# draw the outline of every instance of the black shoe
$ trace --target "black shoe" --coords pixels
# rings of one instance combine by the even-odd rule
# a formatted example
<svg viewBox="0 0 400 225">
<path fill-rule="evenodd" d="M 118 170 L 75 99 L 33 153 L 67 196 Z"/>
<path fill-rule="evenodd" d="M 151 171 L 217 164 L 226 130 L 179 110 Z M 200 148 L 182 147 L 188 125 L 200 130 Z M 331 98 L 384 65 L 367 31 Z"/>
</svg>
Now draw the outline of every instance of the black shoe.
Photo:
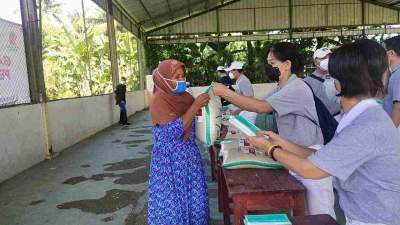
<svg viewBox="0 0 400 225">
<path fill-rule="evenodd" d="M 132 124 L 128 122 L 126 123 L 122 125 L 130 125 Z"/>
</svg>

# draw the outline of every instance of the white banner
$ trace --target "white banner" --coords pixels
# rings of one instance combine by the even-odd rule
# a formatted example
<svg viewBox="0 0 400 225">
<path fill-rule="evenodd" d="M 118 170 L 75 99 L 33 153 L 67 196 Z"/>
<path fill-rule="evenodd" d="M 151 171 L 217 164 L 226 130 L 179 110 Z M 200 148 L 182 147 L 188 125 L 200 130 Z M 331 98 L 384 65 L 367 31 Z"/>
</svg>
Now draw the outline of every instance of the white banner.
<svg viewBox="0 0 400 225">
<path fill-rule="evenodd" d="M 0 19 L 0 106 L 29 103 L 30 99 L 29 85 L 28 78 L 26 60 L 24 41 L 22 25 Z"/>
</svg>

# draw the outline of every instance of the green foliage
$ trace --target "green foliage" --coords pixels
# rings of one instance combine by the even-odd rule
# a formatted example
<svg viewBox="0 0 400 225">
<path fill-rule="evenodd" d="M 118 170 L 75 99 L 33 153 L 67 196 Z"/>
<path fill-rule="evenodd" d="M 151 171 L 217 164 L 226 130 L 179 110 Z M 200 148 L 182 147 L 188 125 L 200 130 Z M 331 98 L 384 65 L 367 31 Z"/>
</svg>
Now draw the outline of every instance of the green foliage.
<svg viewBox="0 0 400 225">
<path fill-rule="evenodd" d="M 268 40 L 266 41 L 258 41 L 236 42 L 227 43 L 223 42 L 219 43 L 213 42 L 198 44 L 191 43 L 185 44 L 148 44 L 146 47 L 147 64 L 151 70 L 156 68 L 159 61 L 172 58 L 182 61 L 187 66 L 188 81 L 194 86 L 198 86 L 209 85 L 211 81 L 216 80 L 215 71 L 218 65 L 228 66 L 234 60 L 245 62 L 245 73 L 253 83 L 261 83 L 270 81 L 265 73 L 265 64 L 267 60 L 267 55 L 270 48 L 279 41 L 275 40 L 272 41 Z M 333 38 L 323 38 L 295 39 L 291 41 L 298 46 L 304 56 L 305 68 L 304 73 L 298 75 L 303 76 L 310 73 L 316 68 L 313 64 L 312 56 L 315 49 L 322 47 L 333 48 L 352 41 L 360 37 L 335 37 Z"/>
<path fill-rule="evenodd" d="M 105 13 L 90 0 L 41 0 L 42 6 L 41 12 L 43 59 L 46 88 L 48 99 L 57 99 L 104 94 L 113 92 L 112 84 L 109 43 L 107 32 L 107 25 Z M 159 45 L 149 44 L 145 46 L 147 66 L 151 70 L 155 68 L 160 61 L 171 58 L 178 59 L 186 64 L 188 76 L 188 81 L 194 86 L 208 85 L 216 79 L 215 72 L 218 65 L 228 66 L 230 62 L 237 60 L 245 63 L 245 73 L 253 83 L 260 83 L 269 81 L 264 69 L 269 48 L 278 41 L 263 41 L 219 42 L 176 44 L 167 44 Z M 115 22 L 118 68 L 119 76 L 127 78 L 128 90 L 138 90 L 140 85 L 139 78 L 138 48 L 136 38 L 121 25 Z M 306 64 L 303 75 L 311 73 L 314 68 L 312 56 L 314 50 L 323 46 L 332 48 L 360 37 L 344 37 L 322 38 L 292 40 L 303 52 Z M 369 37 L 381 42 L 384 35 Z M 82 9 L 82 1 L 84 5 L 85 18 Z M 68 3 L 70 7 L 63 7 Z"/>
<path fill-rule="evenodd" d="M 119 24 L 115 21 L 116 27 L 116 39 L 117 45 L 118 65 L 119 77 L 127 77 L 127 90 L 138 90 L 140 87 L 140 78 L 139 76 L 137 42 L 135 38 L 132 34 Z"/>
<path fill-rule="evenodd" d="M 85 18 L 83 15 L 81 2 L 72 4 L 72 8 L 64 7 L 70 0 L 43 0 L 42 5 L 41 17 L 42 31 L 43 65 L 44 69 L 46 90 L 48 99 L 59 99 L 113 93 L 109 44 L 107 33 L 107 25 L 105 12 L 96 5 L 90 0 L 83 0 L 85 14 Z M 121 26 L 116 23 L 116 27 L 118 63 L 119 74 L 128 78 L 128 90 L 135 90 L 139 88 L 137 52 L 136 40 L 133 35 Z"/>
<path fill-rule="evenodd" d="M 229 63 L 235 60 L 240 61 L 245 63 L 245 72 L 252 82 L 259 83 L 268 81 L 268 79 L 264 72 L 264 65 L 266 60 L 268 49 L 276 42 L 264 41 L 249 42 L 234 42 L 228 43 L 224 42 L 218 43 L 214 42 L 198 44 L 193 43 L 183 44 L 166 44 L 160 45 L 150 44 L 146 46 L 146 56 L 147 64 L 151 70 L 152 69 L 156 68 L 159 62 L 166 59 L 174 58 L 183 62 L 186 66 L 188 75 L 187 80 L 194 86 L 201 86 L 208 85 L 216 79 L 216 71 L 217 66 L 222 65 L 227 67 Z"/>
</svg>

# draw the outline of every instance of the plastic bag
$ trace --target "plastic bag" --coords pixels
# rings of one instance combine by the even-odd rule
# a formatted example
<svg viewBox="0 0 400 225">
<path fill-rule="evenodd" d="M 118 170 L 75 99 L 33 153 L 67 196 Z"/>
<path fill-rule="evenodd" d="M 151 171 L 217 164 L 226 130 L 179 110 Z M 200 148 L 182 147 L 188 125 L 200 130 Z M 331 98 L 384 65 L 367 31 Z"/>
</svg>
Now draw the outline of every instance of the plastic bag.
<svg viewBox="0 0 400 225">
<path fill-rule="evenodd" d="M 260 129 L 250 122 L 243 117 L 239 115 L 237 116 L 231 116 L 230 121 L 229 119 L 230 124 L 231 124 L 244 134 L 249 137 L 254 136 L 256 136 Z"/>
<path fill-rule="evenodd" d="M 196 138 L 201 142 L 209 146 L 213 145 L 215 141 L 219 136 L 221 125 L 221 110 L 222 106 L 220 97 L 215 95 L 212 90 L 212 85 L 204 92 L 209 94 L 210 100 L 208 104 L 199 110 L 196 116 Z"/>
</svg>

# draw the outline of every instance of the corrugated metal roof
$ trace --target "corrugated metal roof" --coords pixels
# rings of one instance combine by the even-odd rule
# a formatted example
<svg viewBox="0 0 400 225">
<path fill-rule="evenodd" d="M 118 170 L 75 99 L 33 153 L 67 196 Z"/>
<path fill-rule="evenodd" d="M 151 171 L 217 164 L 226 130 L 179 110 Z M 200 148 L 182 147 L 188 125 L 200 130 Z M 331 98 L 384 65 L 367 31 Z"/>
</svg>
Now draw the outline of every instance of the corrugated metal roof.
<svg viewBox="0 0 400 225">
<path fill-rule="evenodd" d="M 146 30 L 150 30 L 155 28 L 183 18 L 188 18 L 192 15 L 210 10 L 221 5 L 227 5 L 224 8 L 225 10 L 241 8 L 258 8 L 255 15 L 277 13 L 271 9 L 276 9 L 280 7 L 288 7 L 289 0 L 243 0 L 239 1 L 231 0 L 115 0 Z M 330 4 L 342 5 L 337 8 L 341 7 L 353 12 L 361 0 L 291 0 L 295 9 L 293 13 L 296 15 L 306 13 L 305 15 L 311 15 L 324 12 L 323 8 Z M 400 10 L 400 0 L 363 0 L 368 3 L 368 11 L 375 11 L 378 17 L 391 9 Z M 315 25 L 321 22 L 305 17 L 302 18 Z M 234 5 L 228 5 L 233 2 L 237 2 Z M 370 18 L 373 20 L 378 18 Z M 388 9 L 381 9 L 385 7 Z M 352 14 L 346 14 L 347 16 Z"/>
<path fill-rule="evenodd" d="M 297 32 L 301 29 L 308 29 L 348 27 L 353 28 L 357 26 L 399 24 L 400 0 L 280 0 L 114 0 L 135 22 L 135 26 L 139 27 L 150 36 L 186 35 L 197 34 L 205 36 L 215 34 L 241 32 L 264 32 L 272 30 L 293 30 Z M 115 16 L 121 16 L 119 12 Z"/>
<path fill-rule="evenodd" d="M 216 7 L 229 4 L 233 2 L 237 2 L 239 0 L 114 0 L 120 5 L 133 17 L 144 30 L 148 30 L 182 19 L 187 18 L 193 15 L 214 9 Z"/>
</svg>

